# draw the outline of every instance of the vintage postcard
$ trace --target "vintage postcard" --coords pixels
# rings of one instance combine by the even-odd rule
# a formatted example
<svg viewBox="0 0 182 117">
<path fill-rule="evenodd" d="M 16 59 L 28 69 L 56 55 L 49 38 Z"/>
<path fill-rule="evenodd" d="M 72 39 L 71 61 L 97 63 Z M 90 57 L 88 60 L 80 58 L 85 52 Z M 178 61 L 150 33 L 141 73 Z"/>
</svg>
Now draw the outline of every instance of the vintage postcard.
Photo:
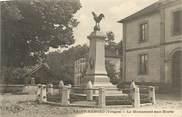
<svg viewBox="0 0 182 117">
<path fill-rule="evenodd" d="M 182 117 L 182 0 L 1 0 L 0 3 L 0 51 L 1 49 L 0 58 L 0 117 L 100 117 Z"/>
</svg>

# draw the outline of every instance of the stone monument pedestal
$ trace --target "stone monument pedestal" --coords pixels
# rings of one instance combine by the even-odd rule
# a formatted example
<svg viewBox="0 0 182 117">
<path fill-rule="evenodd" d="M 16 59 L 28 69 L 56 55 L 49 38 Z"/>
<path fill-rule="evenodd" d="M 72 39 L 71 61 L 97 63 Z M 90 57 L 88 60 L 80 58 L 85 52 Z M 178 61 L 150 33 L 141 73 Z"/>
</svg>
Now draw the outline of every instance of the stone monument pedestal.
<svg viewBox="0 0 182 117">
<path fill-rule="evenodd" d="M 89 55 L 88 64 L 89 62 L 88 68 L 86 74 L 84 85 L 85 86 L 87 85 L 88 81 L 91 81 L 93 85 L 93 88 L 102 88 L 100 87 L 107 88 L 115 88 L 116 90 L 116 86 L 111 83 L 106 71 L 105 66 L 105 40 L 106 36 L 103 32 L 99 31 L 93 31 L 88 37 L 88 38 L 90 41 L 90 46 Z"/>
</svg>

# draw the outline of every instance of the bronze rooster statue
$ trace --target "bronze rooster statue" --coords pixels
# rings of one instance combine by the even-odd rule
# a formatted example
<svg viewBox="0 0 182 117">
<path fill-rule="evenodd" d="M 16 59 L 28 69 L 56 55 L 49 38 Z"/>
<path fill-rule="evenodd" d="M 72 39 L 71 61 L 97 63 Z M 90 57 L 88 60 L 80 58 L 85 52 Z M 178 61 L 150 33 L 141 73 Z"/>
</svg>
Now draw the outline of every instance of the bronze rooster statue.
<svg viewBox="0 0 182 117">
<path fill-rule="evenodd" d="M 99 26 L 100 21 L 104 18 L 104 14 L 101 13 L 98 17 L 96 14 L 97 13 L 92 12 L 92 14 L 96 24 L 95 23 L 94 31 L 100 31 L 100 24 Z"/>
</svg>

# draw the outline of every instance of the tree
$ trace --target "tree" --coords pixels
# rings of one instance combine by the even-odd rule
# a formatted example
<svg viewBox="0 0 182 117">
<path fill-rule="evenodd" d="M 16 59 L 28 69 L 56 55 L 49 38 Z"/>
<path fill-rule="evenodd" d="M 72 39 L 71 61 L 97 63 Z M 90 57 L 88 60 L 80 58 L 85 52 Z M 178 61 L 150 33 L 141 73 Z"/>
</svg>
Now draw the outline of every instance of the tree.
<svg viewBox="0 0 182 117">
<path fill-rule="evenodd" d="M 1 67 L 1 72 L 2 72 L 1 76 L 0 83 L 5 84 L 5 83 L 8 84 L 8 83 L 11 84 L 23 84 L 24 82 L 24 80 L 22 76 L 26 73 L 28 72 L 26 70 L 19 67 L 18 68 L 16 67 Z"/>
<path fill-rule="evenodd" d="M 118 78 L 116 75 L 115 65 L 108 61 L 105 62 L 106 66 L 106 70 L 109 78 L 110 78 L 110 82 L 113 84 L 118 84 L 119 79 Z"/>
<path fill-rule="evenodd" d="M 117 50 L 119 55 L 121 55 L 120 58 L 121 56 L 120 60 L 122 61 L 122 54 L 123 48 L 122 41 L 118 42 L 120 43 L 115 43 L 114 40 L 115 40 L 115 36 L 113 32 L 111 31 L 110 31 L 106 33 L 107 37 L 105 41 L 105 48 L 113 50 Z M 121 78 L 122 80 L 122 69 L 120 66 L 120 71 L 119 75 L 120 79 L 119 80 L 116 74 L 116 72 L 114 68 L 115 66 L 111 63 L 108 61 L 106 61 L 106 70 L 108 74 L 109 78 L 110 76 L 110 80 L 113 84 L 117 84 L 118 83 Z"/>
<path fill-rule="evenodd" d="M 56 48 L 61 47 L 66 47 L 74 43 L 73 28 L 78 25 L 78 21 L 73 18 L 73 14 L 77 12 L 80 8 L 80 4 L 79 0 L 24 0 L 17 0 L 15 1 L 5 1 L 0 3 L 1 7 L 2 23 L 2 30 L 1 35 L 2 33 L 1 41 L 2 45 L 1 49 L 2 49 L 1 53 L 2 59 L 1 64 L 7 66 L 13 66 L 17 67 L 20 66 L 31 65 L 41 61 L 45 57 L 44 53 L 48 51 L 50 47 Z"/>
<path fill-rule="evenodd" d="M 122 40 L 117 44 L 119 51 L 120 55 L 124 54 L 123 53 L 123 41 Z"/>
<path fill-rule="evenodd" d="M 107 37 L 105 41 L 106 46 L 112 45 L 115 44 L 113 45 L 117 44 L 114 42 L 115 38 L 115 36 L 113 32 L 111 31 L 107 32 L 106 35 Z"/>
<path fill-rule="evenodd" d="M 52 72 L 53 73 L 57 76 L 58 76 L 56 80 L 57 83 L 59 81 L 62 80 L 66 83 L 71 83 L 72 85 L 74 78 L 73 80 L 74 76 L 74 64 L 75 60 L 79 59 L 79 58 L 83 57 L 88 53 L 89 49 L 87 45 L 83 45 L 83 46 L 78 45 L 78 46 L 70 48 L 71 49 L 66 50 L 61 53 L 55 52 L 50 53 L 47 55 L 47 59 L 46 61 L 50 67 L 50 69 Z"/>
</svg>

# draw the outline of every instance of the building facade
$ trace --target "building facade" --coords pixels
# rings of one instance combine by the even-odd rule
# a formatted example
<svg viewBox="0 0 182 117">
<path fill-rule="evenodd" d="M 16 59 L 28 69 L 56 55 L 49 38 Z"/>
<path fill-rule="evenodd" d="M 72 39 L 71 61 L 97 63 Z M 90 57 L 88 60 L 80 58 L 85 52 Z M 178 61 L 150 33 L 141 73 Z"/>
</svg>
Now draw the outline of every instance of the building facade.
<svg viewBox="0 0 182 117">
<path fill-rule="evenodd" d="M 83 79 L 85 75 L 87 68 L 88 63 L 88 59 L 85 57 L 81 58 L 79 58 L 79 59 L 75 61 L 74 66 L 74 86 L 81 86 L 81 85 L 83 81 Z"/>
<path fill-rule="evenodd" d="M 182 0 L 159 0 L 159 1 L 128 17 L 119 21 L 119 22 L 123 24 L 123 77 L 127 81 L 133 80 L 137 82 L 143 82 L 158 83 L 161 87 L 166 86 L 175 88 L 180 89 L 182 82 Z"/>
</svg>

